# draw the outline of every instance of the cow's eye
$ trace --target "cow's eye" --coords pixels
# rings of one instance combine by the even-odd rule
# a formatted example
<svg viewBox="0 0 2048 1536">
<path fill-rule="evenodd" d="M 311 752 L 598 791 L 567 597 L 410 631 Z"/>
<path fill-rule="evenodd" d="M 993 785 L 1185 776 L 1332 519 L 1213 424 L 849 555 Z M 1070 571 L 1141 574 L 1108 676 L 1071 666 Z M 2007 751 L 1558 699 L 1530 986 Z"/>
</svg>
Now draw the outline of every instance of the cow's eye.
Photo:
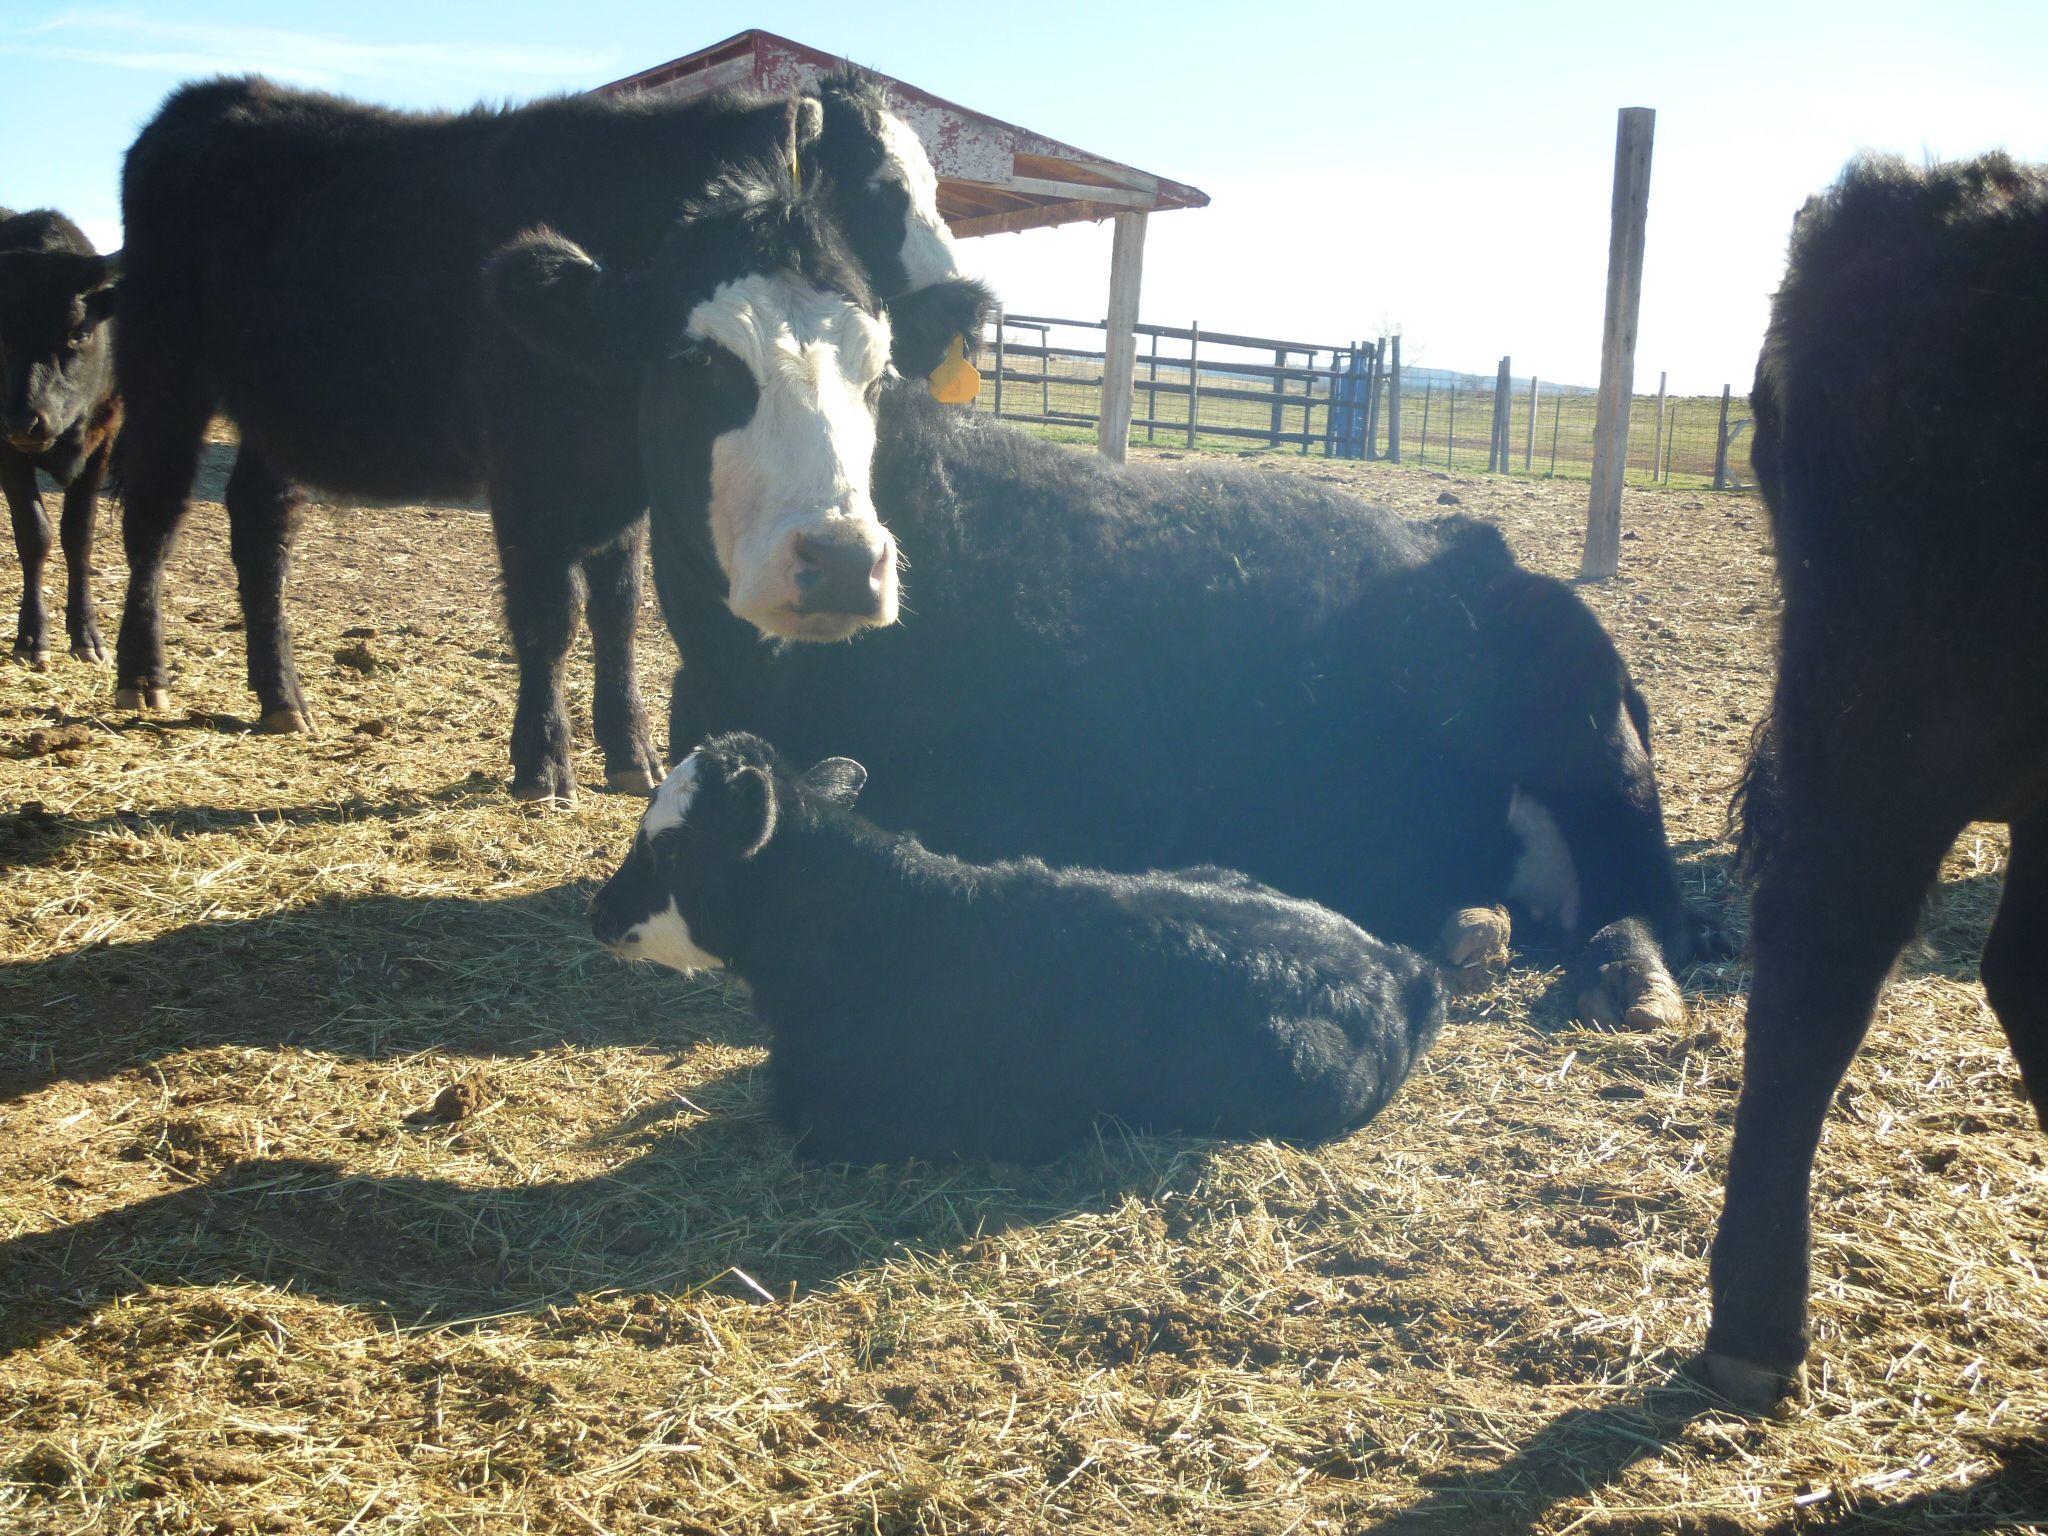
<svg viewBox="0 0 2048 1536">
<path fill-rule="evenodd" d="M 69 349 L 74 352 L 81 350 L 92 337 L 92 327 L 88 325 L 82 325 L 73 329 L 69 334 L 67 341 Z"/>
</svg>

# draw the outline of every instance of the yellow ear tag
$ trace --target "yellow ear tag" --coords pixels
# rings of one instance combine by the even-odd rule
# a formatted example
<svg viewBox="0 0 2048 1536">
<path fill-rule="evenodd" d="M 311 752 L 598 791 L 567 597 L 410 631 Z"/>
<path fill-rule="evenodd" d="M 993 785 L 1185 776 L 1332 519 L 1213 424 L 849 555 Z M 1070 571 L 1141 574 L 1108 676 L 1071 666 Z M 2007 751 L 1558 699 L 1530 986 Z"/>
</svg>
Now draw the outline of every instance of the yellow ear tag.
<svg viewBox="0 0 2048 1536">
<path fill-rule="evenodd" d="M 966 404 L 977 399 L 981 385 L 981 375 L 965 357 L 965 336 L 956 334 L 945 357 L 928 377 L 928 387 L 933 398 L 941 403 Z"/>
</svg>

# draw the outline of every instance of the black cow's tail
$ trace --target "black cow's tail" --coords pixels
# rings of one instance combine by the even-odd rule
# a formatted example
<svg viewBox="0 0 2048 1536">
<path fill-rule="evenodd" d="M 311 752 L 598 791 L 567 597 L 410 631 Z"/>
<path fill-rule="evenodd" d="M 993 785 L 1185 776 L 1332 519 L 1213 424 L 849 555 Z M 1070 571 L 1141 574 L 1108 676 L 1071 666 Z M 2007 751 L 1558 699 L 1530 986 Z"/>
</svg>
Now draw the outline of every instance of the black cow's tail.
<svg viewBox="0 0 2048 1536">
<path fill-rule="evenodd" d="M 1731 801 L 1729 813 L 1730 830 L 1736 841 L 1738 870 L 1744 882 L 1753 887 L 1782 843 L 1785 830 L 1785 815 L 1779 766 L 1776 722 L 1774 713 L 1765 715 L 1752 734 L 1748 759 Z"/>
</svg>

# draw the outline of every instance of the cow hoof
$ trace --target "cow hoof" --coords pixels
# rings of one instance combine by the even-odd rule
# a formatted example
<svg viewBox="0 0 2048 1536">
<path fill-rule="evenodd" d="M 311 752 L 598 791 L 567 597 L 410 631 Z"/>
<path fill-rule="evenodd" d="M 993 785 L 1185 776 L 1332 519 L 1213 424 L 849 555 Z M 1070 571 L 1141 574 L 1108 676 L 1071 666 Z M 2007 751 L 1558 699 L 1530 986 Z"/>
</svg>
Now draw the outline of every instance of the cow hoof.
<svg viewBox="0 0 2048 1536">
<path fill-rule="evenodd" d="M 115 693 L 115 707 L 119 710 L 141 712 L 145 711 L 164 712 L 170 708 L 168 691 L 161 687 L 135 685 L 118 687 Z"/>
<path fill-rule="evenodd" d="M 259 727 L 262 732 L 268 734 L 310 734 L 310 725 L 304 714 L 296 708 L 284 707 L 264 712 L 260 718 Z"/>
<path fill-rule="evenodd" d="M 573 781 L 557 781 L 549 775 L 530 782 L 516 782 L 510 787 L 513 798 L 522 804 L 538 809 L 569 806 L 574 803 L 575 795 Z"/>
<path fill-rule="evenodd" d="M 614 791 L 650 798 L 656 793 L 660 782 L 656 774 L 644 767 L 609 771 L 606 778 L 608 788 Z"/>
<path fill-rule="evenodd" d="M 1593 1027 L 1611 1030 L 1649 1031 L 1681 1027 L 1686 1021 L 1687 1012 L 1683 997 L 1667 970 L 1661 964 L 1641 959 L 1626 959 L 1602 965 L 1594 973 L 1593 980 L 1577 997 L 1578 1016 Z"/>
<path fill-rule="evenodd" d="M 13 653 L 15 660 L 29 670 L 39 672 L 48 671 L 47 652 L 25 646 L 22 642 L 17 642 Z"/>
<path fill-rule="evenodd" d="M 1510 955 L 1510 916 L 1503 906 L 1465 908 L 1454 913 L 1446 921 L 1438 943 L 1444 964 L 1446 987 L 1453 996 L 1464 996 L 1483 991 L 1495 984 Z"/>
<path fill-rule="evenodd" d="M 1805 1374 L 1803 1365 L 1790 1373 L 1709 1350 L 1696 1358 L 1689 1371 L 1702 1386 L 1742 1413 L 1762 1417 L 1786 1412 L 1805 1397 Z"/>
<path fill-rule="evenodd" d="M 103 642 L 96 634 L 81 640 L 73 641 L 69 652 L 76 659 L 96 664 L 104 665 L 108 659 Z"/>
<path fill-rule="evenodd" d="M 1503 906 L 1462 908 L 1447 919 L 1439 942 L 1446 965 L 1460 968 L 1504 965 L 1510 955 L 1511 918 Z"/>
</svg>

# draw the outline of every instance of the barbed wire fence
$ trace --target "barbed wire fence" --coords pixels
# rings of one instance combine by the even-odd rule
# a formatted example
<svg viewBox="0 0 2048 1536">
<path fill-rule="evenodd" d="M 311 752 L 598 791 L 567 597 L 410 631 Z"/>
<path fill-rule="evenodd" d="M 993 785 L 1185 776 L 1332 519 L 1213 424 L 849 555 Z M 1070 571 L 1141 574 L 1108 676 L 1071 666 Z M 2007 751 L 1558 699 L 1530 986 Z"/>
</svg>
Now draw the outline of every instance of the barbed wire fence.
<svg viewBox="0 0 2048 1536">
<path fill-rule="evenodd" d="M 1506 358 L 1491 376 L 1401 364 L 1399 336 L 1345 343 L 1315 343 L 1202 329 L 1202 326 L 1138 325 L 1131 442 L 1163 448 L 1263 449 L 1402 462 L 1456 472 L 1590 479 L 1597 396 L 1594 387 L 1516 375 Z M 988 328 L 975 359 L 984 376 L 977 408 L 1080 438 L 1092 436 L 1102 404 L 1102 322 L 1003 313 Z M 1627 474 L 1628 484 L 1740 489 L 1751 484 L 1748 398 L 1728 388 L 1716 396 L 1673 396 L 1661 390 L 1632 397 Z"/>
</svg>

